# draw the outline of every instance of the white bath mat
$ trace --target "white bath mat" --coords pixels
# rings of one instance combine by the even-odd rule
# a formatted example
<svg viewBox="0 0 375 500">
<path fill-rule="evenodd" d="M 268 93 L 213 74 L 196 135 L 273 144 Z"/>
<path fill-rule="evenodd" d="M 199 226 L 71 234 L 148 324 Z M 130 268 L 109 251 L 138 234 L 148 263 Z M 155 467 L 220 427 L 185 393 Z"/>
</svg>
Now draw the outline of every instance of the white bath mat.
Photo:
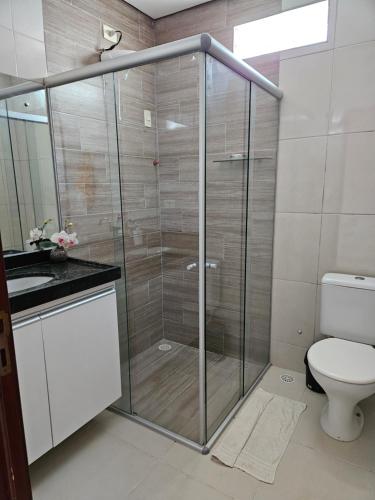
<svg viewBox="0 0 375 500">
<path fill-rule="evenodd" d="M 238 468 L 264 482 L 273 483 L 278 465 L 286 449 L 301 414 L 307 406 L 303 403 L 296 401 L 267 392 L 258 387 L 239 412 L 224 434 L 222 439 L 213 450 L 212 456 L 227 466 Z"/>
</svg>

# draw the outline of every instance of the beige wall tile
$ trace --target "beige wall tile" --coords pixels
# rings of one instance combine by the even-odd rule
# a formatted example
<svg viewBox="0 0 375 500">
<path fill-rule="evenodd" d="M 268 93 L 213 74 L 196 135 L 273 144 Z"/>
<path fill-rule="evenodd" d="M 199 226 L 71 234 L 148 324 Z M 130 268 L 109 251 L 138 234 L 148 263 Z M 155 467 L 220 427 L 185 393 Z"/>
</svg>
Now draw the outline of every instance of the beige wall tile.
<svg viewBox="0 0 375 500">
<path fill-rule="evenodd" d="M 98 61 L 97 54 L 86 48 L 81 45 L 77 45 L 74 41 L 66 39 L 63 35 L 58 34 L 54 32 L 46 31 L 45 35 L 46 53 L 47 57 L 48 73 L 51 74 L 56 73 Z M 60 49 L 64 46 L 64 50 Z"/>
<path fill-rule="evenodd" d="M 337 17 L 335 37 L 335 47 L 358 43 L 375 39 L 375 2 L 372 0 L 357 0 L 354 2 L 351 0 L 338 0 L 337 11 Z"/>
<path fill-rule="evenodd" d="M 108 169 L 109 169 L 108 160 L 105 154 L 84 152 L 78 150 L 60 149 L 56 149 L 56 163 L 59 182 L 64 183 L 101 183 L 109 180 Z"/>
<path fill-rule="evenodd" d="M 20 33 L 37 40 L 44 42 L 43 19 L 42 4 L 42 0 L 12 0 L 13 28 L 15 32 Z"/>
<path fill-rule="evenodd" d="M 285 342 L 280 342 L 276 340 L 271 339 L 271 363 L 277 366 L 282 368 L 294 370 L 302 373 L 305 371 L 304 358 L 306 352 L 306 348 L 296 346 L 289 344 Z"/>
<path fill-rule="evenodd" d="M 135 38 L 139 38 L 139 20 L 138 15 L 147 20 L 147 16 L 139 14 L 137 10 L 131 6 L 127 2 L 122 3 L 118 1 L 110 0 L 72 0 L 71 2 L 74 7 L 79 7 L 79 9 L 75 9 L 75 11 L 82 10 L 87 14 L 94 15 L 108 24 L 110 24 L 119 29 L 123 29 L 131 36 Z"/>
<path fill-rule="evenodd" d="M 320 0 L 282 0 L 282 10 L 288 10 L 304 6 L 304 5 L 308 5 L 315 2 Z"/>
<path fill-rule="evenodd" d="M 0 26 L 0 72 L 12 75 L 16 75 L 17 73 L 16 61 L 15 52 L 15 42 L 13 32 L 11 29 Z"/>
<path fill-rule="evenodd" d="M 66 2 L 55 0 L 44 0 L 43 5 L 44 13 L 44 27 L 45 31 L 54 33 L 70 40 L 72 39 L 80 41 L 82 45 L 86 45 L 97 44 L 99 38 L 100 28 L 100 19 L 93 16 L 94 10 L 89 14 L 80 9 L 74 8 Z M 47 57 L 48 55 L 48 46 L 47 48 Z"/>
<path fill-rule="evenodd" d="M 1 0 L 0 5 L 0 72 L 12 75 L 16 75 L 22 78 L 36 78 L 46 76 L 46 64 L 44 38 L 42 4 L 42 0 Z"/>
<path fill-rule="evenodd" d="M 327 134 L 328 124 L 332 58 L 332 52 L 323 52 L 290 59 L 280 61 L 280 86 L 284 92 L 284 97 L 281 102 L 280 113 L 280 139 L 321 135 Z"/>
<path fill-rule="evenodd" d="M 317 214 L 302 214 L 281 213 L 276 214 L 275 223 L 274 264 L 274 278 L 315 283 L 317 280 L 318 258 L 321 216 Z"/>
<path fill-rule="evenodd" d="M 274 279 L 273 282 L 272 307 L 272 318 L 271 333 L 272 339 L 280 342 L 284 342 L 301 347 L 308 347 L 313 343 L 314 337 L 315 305 L 317 285 L 299 282 Z M 301 330 L 302 334 L 297 333 Z"/>
<path fill-rule="evenodd" d="M 314 338 L 314 342 L 316 342 L 325 338 L 327 338 L 325 336 L 321 334 L 320 327 L 320 323 L 321 293 L 321 285 L 319 284 L 318 283 L 317 290 L 315 308 L 315 327 Z"/>
<path fill-rule="evenodd" d="M 374 167 L 375 149 L 375 132 L 336 135 L 328 137 L 327 163 L 325 183 L 323 212 L 330 213 L 369 214 L 375 214 L 375 171 Z"/>
<path fill-rule="evenodd" d="M 352 274 L 375 275 L 375 215 L 335 215 L 327 214 L 322 216 L 322 230 L 320 248 L 319 275 L 319 280 L 325 272 L 339 272 Z"/>
<path fill-rule="evenodd" d="M 375 130 L 375 93 L 373 83 L 375 79 L 375 42 L 371 42 L 335 49 L 334 54 L 332 91 L 329 133 L 335 133 L 354 132 L 371 130 Z"/>
<path fill-rule="evenodd" d="M 105 108 L 105 100 L 104 91 L 101 78 L 96 78 L 87 80 L 83 82 L 77 82 L 59 87 L 54 88 L 51 93 L 51 104 L 54 110 L 75 115 L 104 120 L 106 119 Z"/>
<path fill-rule="evenodd" d="M 57 148 L 76 149 L 76 150 L 80 149 L 80 139 L 79 118 L 75 116 L 63 113 L 57 112 L 52 112 L 52 118 L 54 130 L 54 135 L 55 145 Z"/>
<path fill-rule="evenodd" d="M 228 24 L 231 26 L 241 24 L 273 15 L 281 12 L 281 0 L 273 0 L 264 2 L 260 2 L 257 0 L 237 0 L 228 2 Z"/>
<path fill-rule="evenodd" d="M 326 136 L 300 139 L 281 140 L 279 144 L 278 160 L 276 210 L 279 212 L 296 212 L 321 213 L 322 205 L 324 182 L 324 177 L 326 154 Z"/>
<path fill-rule="evenodd" d="M 15 33 L 16 59 L 17 61 L 18 75 L 26 79 L 35 79 L 44 77 L 47 73 L 45 49 L 44 41 L 36 40 L 22 34 Z"/>
<path fill-rule="evenodd" d="M 11 4 L 11 0 L 3 0 L 0 4 L 0 20 L 1 18 L 0 24 L 5 27 L 11 29 L 12 29 L 12 21 Z"/>
<path fill-rule="evenodd" d="M 89 152 L 93 152 L 105 154 L 108 153 L 109 149 L 107 131 L 107 126 L 106 122 L 102 120 L 98 120 L 87 118 L 80 117 L 79 121 L 80 129 L 80 139 L 81 147 L 82 151 Z"/>
<path fill-rule="evenodd" d="M 206 31 L 219 30 L 226 27 L 226 22 L 227 2 L 224 0 L 218 0 L 214 2 L 208 2 L 195 8 L 184 11 L 171 16 L 164 17 L 156 22 L 156 35 L 157 43 L 159 44 L 183 38 L 195 34 L 201 33 Z"/>
</svg>

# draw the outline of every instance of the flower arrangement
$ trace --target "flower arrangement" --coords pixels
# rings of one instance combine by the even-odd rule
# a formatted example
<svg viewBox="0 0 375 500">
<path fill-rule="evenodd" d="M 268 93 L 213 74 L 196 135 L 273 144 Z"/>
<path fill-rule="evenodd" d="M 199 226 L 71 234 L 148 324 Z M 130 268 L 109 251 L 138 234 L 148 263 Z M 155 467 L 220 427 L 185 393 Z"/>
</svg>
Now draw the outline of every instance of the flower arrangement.
<svg viewBox="0 0 375 500">
<path fill-rule="evenodd" d="M 76 232 L 71 232 L 72 226 L 73 228 L 73 223 L 65 221 L 63 230 L 57 233 L 55 233 L 50 237 L 51 242 L 55 244 L 55 248 L 51 252 L 50 259 L 55 262 L 64 262 L 67 258 L 67 249 L 73 248 L 79 243 Z"/>
<path fill-rule="evenodd" d="M 31 229 L 29 235 L 30 233 L 30 240 L 28 240 L 28 242 L 31 246 L 35 245 L 37 248 L 50 247 L 50 240 L 47 236 L 46 231 L 46 227 L 51 221 L 52 223 L 52 219 L 46 219 L 41 225 Z"/>
<path fill-rule="evenodd" d="M 54 243 L 57 247 L 66 249 L 73 248 L 74 246 L 78 245 L 79 241 L 78 241 L 76 232 L 68 232 L 73 225 L 74 224 L 65 221 L 64 229 L 58 233 L 54 233 L 50 238 L 51 242 Z"/>
<path fill-rule="evenodd" d="M 51 223 L 52 219 L 47 219 L 39 226 L 30 230 L 30 240 L 28 240 L 29 245 L 34 245 L 39 249 L 52 249 L 50 255 L 50 259 L 55 262 L 64 262 L 67 258 L 67 249 L 73 248 L 79 243 L 76 232 L 72 232 L 73 223 L 65 221 L 63 230 L 52 234 L 50 238 L 47 237 L 46 230 L 47 223 Z"/>
</svg>

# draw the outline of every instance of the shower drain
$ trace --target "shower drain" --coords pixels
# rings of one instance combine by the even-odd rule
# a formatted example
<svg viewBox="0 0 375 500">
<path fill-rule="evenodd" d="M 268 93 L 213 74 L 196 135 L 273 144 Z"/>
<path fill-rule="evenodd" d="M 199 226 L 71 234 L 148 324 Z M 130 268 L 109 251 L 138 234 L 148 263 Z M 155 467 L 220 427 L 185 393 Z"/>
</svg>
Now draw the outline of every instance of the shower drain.
<svg viewBox="0 0 375 500">
<path fill-rule="evenodd" d="M 295 381 L 294 377 L 288 374 L 284 374 L 280 375 L 280 378 L 283 383 L 293 383 Z"/>
<path fill-rule="evenodd" d="M 168 351 L 172 349 L 172 346 L 170 344 L 164 343 L 165 344 L 160 344 L 158 348 L 159 350 L 164 351 Z"/>
</svg>

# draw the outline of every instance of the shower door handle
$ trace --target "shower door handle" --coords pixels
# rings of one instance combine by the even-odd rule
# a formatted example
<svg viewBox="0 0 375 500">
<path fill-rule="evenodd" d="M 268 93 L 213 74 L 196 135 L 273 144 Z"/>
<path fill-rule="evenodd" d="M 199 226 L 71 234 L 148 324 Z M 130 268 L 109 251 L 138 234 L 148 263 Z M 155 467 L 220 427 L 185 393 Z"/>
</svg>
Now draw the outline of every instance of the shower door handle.
<svg viewBox="0 0 375 500">
<path fill-rule="evenodd" d="M 219 264 L 215 261 L 207 261 L 205 265 L 206 269 L 217 269 L 218 265 Z M 186 269 L 189 271 L 193 270 L 197 268 L 198 264 L 197 261 L 186 266 Z"/>
</svg>

